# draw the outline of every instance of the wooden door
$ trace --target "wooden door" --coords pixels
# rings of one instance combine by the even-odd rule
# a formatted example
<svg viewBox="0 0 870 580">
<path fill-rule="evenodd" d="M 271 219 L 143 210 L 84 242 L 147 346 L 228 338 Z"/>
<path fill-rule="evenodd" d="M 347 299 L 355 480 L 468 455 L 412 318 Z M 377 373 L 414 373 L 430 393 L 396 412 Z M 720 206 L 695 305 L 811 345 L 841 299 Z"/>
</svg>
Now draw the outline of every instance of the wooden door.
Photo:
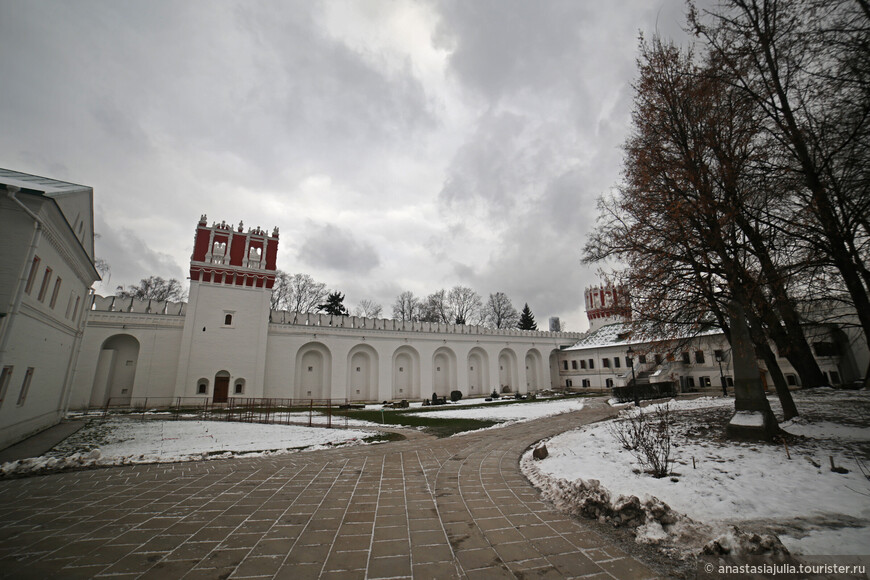
<svg viewBox="0 0 870 580">
<path fill-rule="evenodd" d="M 215 377 L 215 385 L 213 399 L 213 403 L 226 403 L 228 399 L 229 377 Z"/>
</svg>

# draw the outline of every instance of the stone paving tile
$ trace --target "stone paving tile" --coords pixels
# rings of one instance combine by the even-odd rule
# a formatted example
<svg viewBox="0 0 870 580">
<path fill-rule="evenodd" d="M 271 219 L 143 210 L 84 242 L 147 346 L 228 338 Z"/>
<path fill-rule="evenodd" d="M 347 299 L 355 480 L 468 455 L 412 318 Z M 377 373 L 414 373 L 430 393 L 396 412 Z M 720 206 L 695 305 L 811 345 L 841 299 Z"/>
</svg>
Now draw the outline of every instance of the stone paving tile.
<svg viewBox="0 0 870 580">
<path fill-rule="evenodd" d="M 583 412 L 438 441 L 413 432 L 413 440 L 363 448 L 329 450 L 292 456 L 101 469 L 0 482 L 0 569 L 4 575 L 21 577 L 194 578 L 429 578 L 568 577 L 647 578 L 655 575 L 644 564 L 627 556 L 577 520 L 553 510 L 527 482 L 518 469 L 519 455 L 537 440 L 613 413 L 607 406 L 591 402 Z"/>
</svg>

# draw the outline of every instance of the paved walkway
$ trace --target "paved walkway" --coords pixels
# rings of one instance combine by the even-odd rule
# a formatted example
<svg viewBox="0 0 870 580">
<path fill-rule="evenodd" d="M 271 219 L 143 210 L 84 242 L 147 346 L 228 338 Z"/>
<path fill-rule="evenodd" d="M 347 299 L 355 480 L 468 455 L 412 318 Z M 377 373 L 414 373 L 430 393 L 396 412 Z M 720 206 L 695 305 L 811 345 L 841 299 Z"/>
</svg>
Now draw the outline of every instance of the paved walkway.
<svg viewBox="0 0 870 580">
<path fill-rule="evenodd" d="M 616 548 L 581 521 L 553 510 L 519 472 L 519 455 L 534 441 L 613 414 L 603 402 L 590 401 L 584 411 L 447 439 L 422 438 L 389 444 L 260 458 L 99 469 L 0 482 L 0 576 L 16 578 L 186 578 L 336 578 L 650 578 L 656 575 L 645 565 Z"/>
</svg>

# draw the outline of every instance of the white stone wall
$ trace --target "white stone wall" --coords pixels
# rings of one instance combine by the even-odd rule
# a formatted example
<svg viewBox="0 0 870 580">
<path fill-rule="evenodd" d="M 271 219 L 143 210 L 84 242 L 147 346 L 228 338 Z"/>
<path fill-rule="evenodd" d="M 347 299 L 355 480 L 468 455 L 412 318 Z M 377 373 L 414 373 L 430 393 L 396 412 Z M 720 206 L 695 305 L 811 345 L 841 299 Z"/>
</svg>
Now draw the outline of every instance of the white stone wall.
<svg viewBox="0 0 870 580">
<path fill-rule="evenodd" d="M 374 401 L 430 398 L 434 392 L 443 397 L 458 389 L 465 396 L 481 396 L 506 387 L 513 393 L 553 387 L 552 362 L 559 347 L 574 343 L 580 334 L 488 329 L 473 326 L 403 322 L 268 311 L 269 291 L 195 283 L 191 289 L 189 306 L 95 297 L 76 372 L 73 408 L 104 405 L 110 396 L 123 398 L 129 360 L 135 360 L 135 378 L 129 394 L 132 404 L 142 404 L 147 396 L 152 405 L 169 404 L 174 397 L 212 400 L 216 372 L 225 371 L 230 375 L 229 397 L 256 397 Z M 133 337 L 140 348 L 134 359 L 120 337 Z M 201 378 L 209 382 L 205 394 L 196 392 Z M 236 380 L 245 379 L 243 393 L 234 393 Z M 233 325 L 224 325 L 226 313 L 233 314 Z"/>
</svg>

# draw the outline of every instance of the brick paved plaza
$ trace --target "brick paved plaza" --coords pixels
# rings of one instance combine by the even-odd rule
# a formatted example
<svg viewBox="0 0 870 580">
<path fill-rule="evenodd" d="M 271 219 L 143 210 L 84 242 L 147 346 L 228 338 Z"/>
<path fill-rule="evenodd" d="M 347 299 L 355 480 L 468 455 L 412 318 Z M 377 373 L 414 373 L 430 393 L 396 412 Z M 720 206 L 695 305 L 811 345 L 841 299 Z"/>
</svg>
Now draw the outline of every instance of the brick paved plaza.
<svg viewBox="0 0 870 580">
<path fill-rule="evenodd" d="M 645 565 L 621 551 L 581 521 L 553 510 L 519 472 L 519 455 L 533 442 L 613 413 L 603 402 L 591 401 L 583 411 L 447 439 L 436 439 L 414 433 L 408 441 L 363 447 L 291 454 L 286 456 L 99 469 L 0 481 L 0 576 L 12 578 L 226 578 L 528 578 L 650 578 L 656 575 Z"/>
</svg>

